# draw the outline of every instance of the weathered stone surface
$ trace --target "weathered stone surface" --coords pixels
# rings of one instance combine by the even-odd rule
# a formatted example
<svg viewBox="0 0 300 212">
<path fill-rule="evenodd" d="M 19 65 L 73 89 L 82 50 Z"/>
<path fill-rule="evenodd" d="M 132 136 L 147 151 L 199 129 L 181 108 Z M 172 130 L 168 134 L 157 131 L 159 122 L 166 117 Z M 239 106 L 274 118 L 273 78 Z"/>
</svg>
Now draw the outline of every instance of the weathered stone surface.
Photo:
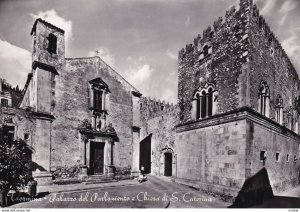
<svg viewBox="0 0 300 212">
<path fill-rule="evenodd" d="M 165 159 L 164 152 L 169 152 L 173 155 L 172 164 L 172 175 L 175 176 L 176 174 L 176 167 L 175 140 L 175 127 L 178 123 L 178 107 L 168 103 L 163 102 L 159 100 L 153 100 L 149 98 L 141 98 L 141 121 L 142 119 L 141 137 L 143 140 L 147 135 L 152 134 L 151 141 L 151 173 L 159 175 L 164 175 Z"/>
<path fill-rule="evenodd" d="M 240 0 L 240 10 L 233 8 L 226 12 L 225 21 L 220 18 L 215 22 L 213 31 L 210 26 L 204 31 L 202 37 L 198 35 L 193 44 L 188 45 L 179 52 L 178 89 L 179 124 L 176 129 L 177 132 L 175 142 L 177 157 L 177 181 L 193 184 L 214 191 L 236 196 L 246 180 L 253 177 L 264 167 L 267 171 L 272 188 L 276 193 L 294 186 L 299 175 L 300 168 L 298 160 L 299 154 L 299 131 L 298 127 L 299 119 L 298 109 L 296 103 L 298 99 L 300 82 L 297 73 L 280 44 L 251 0 Z M 218 93 L 218 100 L 217 109 L 211 118 L 206 118 L 202 120 L 196 120 L 192 116 L 192 104 L 195 92 L 207 83 L 213 83 Z M 254 111 L 259 111 L 259 92 L 262 80 L 268 84 L 270 92 L 269 100 L 270 104 L 268 118 Z M 282 125 L 275 121 L 276 104 L 279 94 L 283 99 L 283 121 Z M 213 50 L 203 57 L 205 45 L 211 46 Z M 245 116 L 240 116 L 240 111 L 253 111 Z M 280 154 L 279 161 L 276 161 L 276 152 Z M 264 152 L 266 156 L 266 160 L 261 159 Z M 289 163 L 285 160 L 289 154 Z M 264 188 L 254 188 L 258 191 Z"/>
</svg>

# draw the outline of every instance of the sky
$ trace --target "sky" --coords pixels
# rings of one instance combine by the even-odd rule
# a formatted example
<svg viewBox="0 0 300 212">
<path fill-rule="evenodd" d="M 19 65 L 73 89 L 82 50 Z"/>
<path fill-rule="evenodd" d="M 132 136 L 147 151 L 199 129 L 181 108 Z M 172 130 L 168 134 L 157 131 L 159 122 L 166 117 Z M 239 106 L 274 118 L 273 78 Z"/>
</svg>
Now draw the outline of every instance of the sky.
<svg viewBox="0 0 300 212">
<path fill-rule="evenodd" d="M 180 49 L 193 42 L 194 38 L 215 21 L 219 17 L 224 17 L 226 11 L 233 5 L 237 5 L 240 0 L 50 0 L 0 0 L 0 77 L 5 79 L 14 86 L 18 85 L 23 88 L 31 66 L 31 57 L 32 43 L 30 33 L 33 24 L 36 18 L 41 18 L 65 30 L 66 40 L 66 57 L 80 57 L 95 56 L 97 50 L 100 57 L 135 87 L 145 96 L 168 101 L 173 103 L 177 102 L 178 53 Z M 260 10 L 292 61 L 300 75 L 300 0 L 254 0 Z"/>
</svg>

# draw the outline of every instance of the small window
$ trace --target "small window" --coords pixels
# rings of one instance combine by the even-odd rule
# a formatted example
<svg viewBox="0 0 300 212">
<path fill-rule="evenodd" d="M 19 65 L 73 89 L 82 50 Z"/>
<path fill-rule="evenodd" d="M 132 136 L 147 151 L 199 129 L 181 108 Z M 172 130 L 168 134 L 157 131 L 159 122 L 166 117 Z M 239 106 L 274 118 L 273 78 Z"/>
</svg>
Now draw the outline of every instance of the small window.
<svg viewBox="0 0 300 212">
<path fill-rule="evenodd" d="M 274 56 L 274 52 L 273 48 L 270 48 L 270 55 L 273 56 Z"/>
<path fill-rule="evenodd" d="M 207 45 L 206 44 L 203 48 L 203 53 L 205 58 L 208 54 L 212 53 L 211 52 L 211 48 Z"/>
<path fill-rule="evenodd" d="M 289 154 L 287 154 L 286 157 L 286 162 L 289 162 Z"/>
<path fill-rule="evenodd" d="M 277 163 L 278 162 L 280 158 L 280 153 L 277 152 L 275 156 L 276 158 Z"/>
<path fill-rule="evenodd" d="M 4 107 L 8 107 L 8 100 L 6 99 L 1 99 L 1 106 Z"/>
<path fill-rule="evenodd" d="M 48 41 L 48 50 L 51 54 L 52 53 L 56 54 L 57 50 L 57 38 L 54 34 L 50 33 L 52 34 L 49 34 Z"/>
<path fill-rule="evenodd" d="M 24 133 L 24 140 L 28 140 L 29 138 L 29 133 Z"/>
<path fill-rule="evenodd" d="M 263 161 L 266 159 L 266 151 L 260 151 L 260 160 Z"/>
<path fill-rule="evenodd" d="M 98 110 L 102 110 L 102 94 L 103 92 L 98 90 L 94 90 L 94 109 Z"/>
<path fill-rule="evenodd" d="M 140 103 L 140 108 L 142 108 L 142 103 Z"/>
<path fill-rule="evenodd" d="M 165 110 L 164 109 L 164 105 L 161 105 L 161 111 Z"/>
<path fill-rule="evenodd" d="M 294 155 L 294 162 L 296 162 L 298 160 L 296 155 Z"/>
</svg>

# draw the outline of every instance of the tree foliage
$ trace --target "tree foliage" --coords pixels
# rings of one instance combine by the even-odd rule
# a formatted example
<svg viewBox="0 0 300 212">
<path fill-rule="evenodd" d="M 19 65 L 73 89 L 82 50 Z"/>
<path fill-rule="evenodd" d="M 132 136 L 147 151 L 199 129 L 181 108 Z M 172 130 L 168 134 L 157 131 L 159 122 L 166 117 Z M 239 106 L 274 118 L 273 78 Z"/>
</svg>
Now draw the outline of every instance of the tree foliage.
<svg viewBox="0 0 300 212">
<path fill-rule="evenodd" d="M 31 176 L 30 172 L 30 168 L 31 158 L 28 156 L 31 154 L 26 144 L 23 140 L 0 140 L 0 188 L 5 189 L 11 189 L 15 190 L 26 186 Z"/>
</svg>

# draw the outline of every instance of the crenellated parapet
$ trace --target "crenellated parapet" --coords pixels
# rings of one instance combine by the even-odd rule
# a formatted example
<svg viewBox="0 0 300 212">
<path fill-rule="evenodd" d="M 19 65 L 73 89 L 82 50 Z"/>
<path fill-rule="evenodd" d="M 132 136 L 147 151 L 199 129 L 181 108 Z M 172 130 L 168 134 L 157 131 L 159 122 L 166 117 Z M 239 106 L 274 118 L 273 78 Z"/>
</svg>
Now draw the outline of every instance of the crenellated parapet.
<svg viewBox="0 0 300 212">
<path fill-rule="evenodd" d="M 257 5 L 253 5 L 252 16 L 252 20 L 256 28 L 260 29 L 260 35 L 262 35 L 265 39 L 270 49 L 270 52 L 276 61 L 281 61 L 287 65 L 289 70 L 293 71 L 293 75 L 297 76 L 297 72 L 295 68 L 278 39 L 272 31 L 270 27 L 265 19 L 260 13 L 259 8 L 258 10 Z"/>
<path fill-rule="evenodd" d="M 187 44 L 185 48 L 182 48 L 179 52 L 179 63 L 185 60 L 202 51 L 203 45 L 204 47 L 207 43 L 211 43 L 214 41 L 214 37 L 221 31 L 223 31 L 230 30 L 228 26 L 227 26 L 229 22 L 233 19 L 240 19 L 239 23 L 244 25 L 247 26 L 247 23 L 243 23 L 248 21 L 249 17 L 249 11 L 251 10 L 252 6 L 252 0 L 241 0 L 239 5 L 239 9 L 236 9 L 236 6 L 232 6 L 228 11 L 226 11 L 224 18 L 220 17 L 213 23 L 213 27 L 209 26 L 203 30 L 201 34 L 198 34 L 198 35 L 194 40 L 193 44 Z"/>
<path fill-rule="evenodd" d="M 164 99 L 163 101 L 159 99 L 152 99 L 149 97 L 142 97 L 140 100 L 140 108 L 142 116 L 142 119 L 147 120 L 158 116 L 175 115 L 177 114 L 177 105 L 175 105 L 172 103 L 166 102 Z"/>
</svg>

